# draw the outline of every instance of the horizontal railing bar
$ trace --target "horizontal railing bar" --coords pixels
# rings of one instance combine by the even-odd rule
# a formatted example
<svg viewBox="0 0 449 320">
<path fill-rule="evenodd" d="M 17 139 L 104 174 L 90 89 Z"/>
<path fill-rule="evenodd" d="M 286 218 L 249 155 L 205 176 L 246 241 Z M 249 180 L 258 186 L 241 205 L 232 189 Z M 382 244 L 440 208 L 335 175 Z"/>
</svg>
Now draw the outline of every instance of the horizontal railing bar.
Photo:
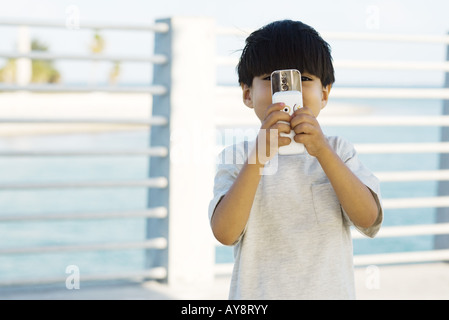
<svg viewBox="0 0 449 320">
<path fill-rule="evenodd" d="M 426 70 L 449 71 L 449 62 L 442 62 L 420 61 L 376 61 L 366 60 L 362 61 L 352 60 L 336 60 L 333 64 L 335 68 L 362 69 L 390 70 Z"/>
<path fill-rule="evenodd" d="M 331 40 L 347 40 L 370 41 L 389 41 L 394 42 L 423 43 L 432 43 L 449 44 L 449 36 L 445 35 L 421 35 L 417 34 L 413 35 L 407 34 L 398 34 L 376 33 L 366 33 L 344 32 L 324 32 L 320 34 L 326 39 Z"/>
<path fill-rule="evenodd" d="M 352 98 L 356 99 L 363 98 L 372 98 L 411 99 L 449 99 L 449 88 L 348 88 L 336 87 L 332 89 L 332 98 Z M 216 87 L 216 94 L 239 97 L 241 96 L 241 88 L 237 86 L 225 86 L 221 85 Z"/>
<path fill-rule="evenodd" d="M 332 94 L 334 98 L 379 98 L 402 99 L 449 99 L 449 89 L 443 88 L 374 88 L 334 88 Z"/>
<path fill-rule="evenodd" d="M 30 20 L 6 19 L 2 18 L 0 21 L 0 25 L 7 26 L 19 26 L 42 27 L 46 28 L 83 29 L 91 29 L 100 30 L 104 29 L 124 31 L 144 31 L 160 33 L 166 33 L 169 29 L 169 25 L 165 23 L 155 23 L 151 25 L 140 25 L 122 24 L 90 23 L 92 22 L 79 21 L 79 25 L 73 26 L 68 26 L 65 22 L 42 20 Z"/>
<path fill-rule="evenodd" d="M 419 117 L 415 116 L 397 117 L 377 117 L 354 116 L 348 117 L 334 116 L 330 117 L 324 116 L 319 120 L 322 125 L 337 126 L 449 126 L 449 116 L 425 116 Z M 40 119 L 36 118 L 0 118 L 0 123 L 38 123 L 55 124 L 59 123 L 76 124 L 81 123 L 86 124 L 115 124 L 138 125 L 164 125 L 168 123 L 166 117 L 154 116 L 148 120 L 134 119 L 114 119 L 110 118 L 98 119 L 91 119 L 73 118 L 69 119 L 65 118 L 44 118 Z"/>
<path fill-rule="evenodd" d="M 399 182 L 422 181 L 449 181 L 449 170 L 434 170 L 432 171 L 402 171 L 380 172 L 375 172 L 376 177 L 382 182 Z"/>
<path fill-rule="evenodd" d="M 432 250 L 430 251 L 399 252 L 390 253 L 358 255 L 354 255 L 354 266 L 374 265 L 387 264 L 410 263 L 445 261 L 449 261 L 449 250 Z M 224 263 L 222 264 L 214 264 L 214 270 L 216 275 L 231 275 L 233 268 L 233 263 Z"/>
<path fill-rule="evenodd" d="M 376 236 L 376 238 L 402 237 L 407 236 L 435 235 L 449 234 L 449 223 L 435 223 L 437 224 L 419 225 L 393 226 L 385 226 L 381 228 Z M 358 239 L 365 238 L 362 234 L 353 229 L 351 230 L 353 240 L 354 239 Z"/>
<path fill-rule="evenodd" d="M 417 208 L 434 208 L 449 207 L 449 196 L 441 196 L 437 197 L 403 198 L 382 199 L 382 205 L 384 209 L 394 209 Z"/>
<path fill-rule="evenodd" d="M 0 151 L 0 157 L 60 157 L 95 156 L 139 156 L 162 157 L 166 157 L 168 154 L 168 149 L 165 147 L 152 147 L 152 148 L 136 150 L 69 150 L 37 150 L 15 151 Z"/>
<path fill-rule="evenodd" d="M 164 177 L 152 178 L 144 180 L 128 181 L 101 181 L 79 182 L 64 182 L 42 183 L 0 183 L 0 190 L 13 190 L 36 189 L 55 189 L 78 188 L 99 188 L 132 187 L 162 188 L 166 188 L 168 184 L 167 178 Z"/>
<path fill-rule="evenodd" d="M 410 116 L 398 117 L 394 116 L 390 117 L 372 116 L 352 116 L 348 117 L 336 116 L 329 116 L 323 115 L 320 119 L 320 124 L 330 126 L 449 126 L 449 116 Z M 0 123 L 35 123 L 56 124 L 60 123 L 73 124 L 113 124 L 136 125 L 166 125 L 168 122 L 165 117 L 157 116 L 153 116 L 147 120 L 135 119 L 122 119 L 105 118 L 101 119 L 75 118 L 68 119 L 64 118 L 0 118 Z"/>
<path fill-rule="evenodd" d="M 163 86 L 158 85 L 142 87 L 132 87 L 110 86 L 81 86 L 59 85 L 23 85 L 25 86 L 14 85 L 0 84 L 0 92 L 5 91 L 19 91 L 42 92 L 48 93 L 65 92 L 76 92 L 80 93 L 93 92 L 125 93 L 146 93 L 154 95 L 163 95 L 167 93 L 167 88 Z"/>
<path fill-rule="evenodd" d="M 71 119 L 63 118 L 0 118 L 0 123 L 41 123 L 50 124 L 54 123 L 56 124 L 60 123 L 71 124 L 126 124 L 149 125 L 165 125 L 168 123 L 167 118 L 159 116 L 152 116 L 149 120 L 133 119 L 115 119 L 109 118 L 99 119 L 77 118 L 69 118 Z"/>
<path fill-rule="evenodd" d="M 338 116 L 328 116 L 324 115 L 319 119 L 320 125 L 335 126 L 439 126 L 449 126 L 449 116 L 404 116 L 400 117 L 396 116 L 352 116 L 348 117 Z"/>
<path fill-rule="evenodd" d="M 422 35 L 398 34 L 376 33 L 336 32 L 322 32 L 321 34 L 325 40 L 347 40 L 370 41 L 384 41 L 417 43 L 434 43 L 449 44 L 449 36 L 443 35 Z M 256 29 L 240 29 L 228 27 L 216 27 L 216 34 L 222 36 L 247 36 Z"/>
<path fill-rule="evenodd" d="M 42 52 L 19 53 L 5 52 L 0 52 L 0 58 L 14 59 L 23 58 L 27 58 L 33 60 L 69 60 L 92 61 L 109 61 L 116 62 L 114 61 L 127 62 L 147 63 L 158 64 L 165 64 L 168 60 L 166 56 L 162 55 L 134 56 L 121 56 L 99 55 L 101 54 L 93 55 L 65 54 Z"/>
<path fill-rule="evenodd" d="M 164 147 L 153 147 L 148 149 L 128 150 L 37 150 L 13 151 L 0 151 L 0 156 L 7 157 L 48 157 L 66 156 L 70 157 L 75 156 L 139 156 L 166 157 L 168 154 L 168 149 Z M 356 144 L 355 147 L 359 154 L 389 154 L 412 153 L 449 153 L 449 143 L 441 142 L 443 143 L 417 143 L 411 144 L 407 143 L 401 144 Z M 382 180 L 386 182 L 391 181 L 404 181 L 445 180 L 449 180 L 449 173 L 442 171 L 409 171 L 405 172 L 381 172 Z"/>
<path fill-rule="evenodd" d="M 112 212 L 82 213 L 60 213 L 38 214 L 18 214 L 0 215 L 0 222 L 15 222 L 19 221 L 21 222 L 57 220 L 76 220 L 99 219 L 106 219 L 129 218 L 137 218 L 141 217 L 162 219 L 167 217 L 167 208 L 163 207 L 157 207 L 146 210 L 136 211 Z"/>
<path fill-rule="evenodd" d="M 48 253 L 66 252 L 89 251 L 120 250 L 137 249 L 167 249 L 167 240 L 164 238 L 155 238 L 144 241 L 136 242 L 105 243 L 93 244 L 62 245 L 58 246 L 40 246 L 32 247 L 10 248 L 0 248 L 0 254 L 33 254 L 37 253 L 41 254 Z"/>
<path fill-rule="evenodd" d="M 438 143 L 403 143 L 373 144 L 355 144 L 355 148 L 359 154 L 395 154 L 408 153 L 412 154 L 425 153 L 449 153 L 449 142 L 440 142 Z"/>
<path fill-rule="evenodd" d="M 119 118 L 121 119 L 105 118 L 101 119 L 85 118 L 44 118 L 0 118 L 0 123 L 7 123 L 20 124 L 25 123 L 36 124 L 61 124 L 59 123 L 68 124 L 110 124 L 133 125 L 165 125 L 169 122 L 166 117 L 158 116 L 153 116 L 147 120 L 137 119 L 127 119 Z"/>
<path fill-rule="evenodd" d="M 359 69 L 392 70 L 426 70 L 449 71 L 449 62 L 414 61 L 385 61 L 363 60 L 337 60 L 333 62 L 334 68 L 349 69 Z M 235 66 L 238 64 L 239 58 L 235 57 L 227 56 L 218 56 L 216 59 L 216 64 L 222 66 Z"/>
<path fill-rule="evenodd" d="M 399 252 L 380 254 L 354 255 L 354 265 L 358 266 L 369 265 L 387 264 L 410 263 L 426 262 L 445 261 L 449 261 L 449 250 L 432 250 L 430 251 L 401 252 Z"/>
<path fill-rule="evenodd" d="M 146 279 L 161 280 L 167 278 L 167 272 L 166 268 L 162 267 L 158 267 L 147 270 L 127 272 L 113 273 L 107 274 L 109 273 L 93 274 L 82 274 L 82 282 L 91 281 L 97 281 L 120 280 L 126 280 L 141 281 Z M 0 287 L 26 286 L 35 285 L 52 284 L 59 283 L 64 284 L 67 279 L 67 275 L 62 277 L 35 277 L 27 279 L 22 278 L 18 279 L 6 280 L 0 281 Z"/>
</svg>

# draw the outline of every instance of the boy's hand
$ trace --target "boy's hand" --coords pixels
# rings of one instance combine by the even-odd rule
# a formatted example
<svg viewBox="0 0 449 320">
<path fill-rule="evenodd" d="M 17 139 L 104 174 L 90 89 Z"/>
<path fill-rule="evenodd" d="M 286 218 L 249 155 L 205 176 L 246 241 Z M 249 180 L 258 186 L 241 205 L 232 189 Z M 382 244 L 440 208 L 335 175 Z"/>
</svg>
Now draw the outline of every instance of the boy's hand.
<svg viewBox="0 0 449 320">
<path fill-rule="evenodd" d="M 304 144 L 305 147 L 310 155 L 317 157 L 324 151 L 330 147 L 329 143 L 324 135 L 318 122 L 316 118 L 308 107 L 304 107 L 297 110 L 291 117 L 290 124 L 296 134 L 294 138 L 296 142 Z"/>
<path fill-rule="evenodd" d="M 290 122 L 290 115 L 282 110 L 285 105 L 284 103 L 277 103 L 271 105 L 268 107 L 257 138 L 256 150 L 257 154 L 256 163 L 264 165 L 276 155 L 280 146 L 288 145 L 291 141 L 291 139 L 287 137 L 281 137 L 279 133 L 289 133 L 291 129 L 289 122 Z"/>
</svg>

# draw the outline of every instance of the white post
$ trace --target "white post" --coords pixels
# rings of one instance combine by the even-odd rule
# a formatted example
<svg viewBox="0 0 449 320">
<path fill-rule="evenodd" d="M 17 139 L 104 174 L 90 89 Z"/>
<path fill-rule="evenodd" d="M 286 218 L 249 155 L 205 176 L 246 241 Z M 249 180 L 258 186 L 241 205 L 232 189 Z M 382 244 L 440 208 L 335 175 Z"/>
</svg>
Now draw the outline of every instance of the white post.
<svg viewBox="0 0 449 320">
<path fill-rule="evenodd" d="M 215 166 L 214 159 L 215 132 L 213 116 L 216 78 L 215 73 L 215 25 L 213 20 L 206 18 L 173 17 L 169 19 L 157 21 L 170 24 L 170 32 L 156 35 L 155 53 L 168 55 L 170 61 L 164 66 L 155 66 L 153 83 L 167 86 L 169 91 L 167 95 L 153 98 L 153 115 L 169 116 L 169 124 L 167 128 L 155 127 L 151 130 L 151 146 L 169 146 L 169 163 L 163 163 L 163 159 L 152 158 L 150 164 L 150 176 L 156 176 L 161 174 L 168 175 L 168 190 L 150 190 L 149 205 L 168 205 L 168 217 L 166 222 L 149 223 L 148 237 L 157 232 L 168 237 L 168 255 L 160 254 L 159 258 L 166 261 L 168 268 L 168 276 L 167 280 L 170 285 L 197 285 L 211 283 L 214 275 L 214 247 L 207 215 L 208 205 L 212 196 L 213 180 Z M 153 261 L 149 266 L 156 266 Z M 160 230 L 166 228 L 166 233 Z"/>
<path fill-rule="evenodd" d="M 31 80 L 32 74 L 32 64 L 30 58 L 18 58 L 16 66 L 16 81 L 18 85 L 24 86 L 29 84 Z M 26 26 L 19 26 L 18 31 L 18 38 L 17 49 L 18 53 L 24 54 L 28 54 L 31 50 L 31 45 L 29 33 L 29 28 Z"/>
</svg>

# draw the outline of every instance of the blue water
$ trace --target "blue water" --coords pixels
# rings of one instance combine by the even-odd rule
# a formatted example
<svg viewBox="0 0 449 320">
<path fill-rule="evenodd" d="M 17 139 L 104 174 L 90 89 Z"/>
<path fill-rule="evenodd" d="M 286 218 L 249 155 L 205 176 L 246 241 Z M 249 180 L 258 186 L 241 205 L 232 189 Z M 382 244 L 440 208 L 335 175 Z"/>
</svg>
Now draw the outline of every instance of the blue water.
<svg viewBox="0 0 449 320">
<path fill-rule="evenodd" d="M 39 182 L 131 180 L 148 178 L 148 159 L 144 157 L 58 157 L 24 158 L 0 158 L 1 182 Z M 32 247 L 42 245 L 56 245 L 90 243 L 123 242 L 141 241 L 145 239 L 145 218 L 133 218 L 129 219 L 107 219 L 39 222 L 33 221 L 0 223 L 0 247 Z M 143 210 L 147 205 L 147 190 L 143 188 L 115 188 L 88 189 L 32 190 L 0 191 L 0 214 L 76 213 L 91 212 L 114 212 Z M 104 274 L 125 271 L 143 270 L 144 260 L 143 250 L 134 250 L 81 252 L 65 254 L 57 253 L 38 255 L 13 254 L 0 256 L 0 280 L 55 276 L 65 276 L 65 267 L 72 264 L 79 266 L 81 274 Z M 2 138 L 0 143 L 2 150 L 45 149 L 78 149 L 95 150 L 99 148 L 135 149 L 148 147 L 148 134 L 144 132 L 62 135 L 51 137 L 28 137 Z"/>
<path fill-rule="evenodd" d="M 31 158 L 11 157 L 0 158 L 0 183 L 13 182 L 40 182 L 112 180 L 137 180 L 148 178 L 148 158 L 140 156 L 126 157 L 35 157 Z M 143 241 L 145 236 L 145 218 L 107 219 L 72 221 L 22 222 L 0 222 L 0 248 L 91 243 Z M 143 188 L 113 188 L 91 189 L 81 189 L 0 191 L 0 215 L 18 214 L 103 212 L 132 211 L 145 209 L 147 205 L 147 190 Z M 40 254 L 42 255 L 12 254 L 0 256 L 0 281 L 15 279 L 64 276 L 66 267 L 73 264 L 79 267 L 82 274 L 104 274 L 125 271 L 138 271 L 144 268 L 144 250 L 130 250 Z M 0 150 L 79 149 L 131 149 L 146 148 L 149 144 L 149 135 L 146 131 L 81 134 L 47 136 L 0 137 Z M 440 140 L 440 129 L 433 127 L 399 127 L 395 128 L 381 127 L 324 127 L 325 134 L 342 136 L 355 143 L 380 142 L 435 142 Z M 360 155 L 361 160 L 373 171 L 434 170 L 438 168 L 438 156 L 434 154 L 414 154 L 394 155 Z M 420 100 L 376 100 L 364 101 L 339 99 L 335 102 L 367 106 L 375 110 L 375 114 L 437 115 L 441 113 L 441 102 Z M 433 236 L 353 240 L 355 254 L 426 250 L 433 249 Z M 409 183 L 381 183 L 383 198 L 436 196 L 436 182 L 413 182 Z M 407 209 L 403 210 L 386 210 L 384 225 L 401 225 L 434 223 L 435 209 Z M 232 262 L 232 247 L 217 247 L 216 262 Z"/>
</svg>

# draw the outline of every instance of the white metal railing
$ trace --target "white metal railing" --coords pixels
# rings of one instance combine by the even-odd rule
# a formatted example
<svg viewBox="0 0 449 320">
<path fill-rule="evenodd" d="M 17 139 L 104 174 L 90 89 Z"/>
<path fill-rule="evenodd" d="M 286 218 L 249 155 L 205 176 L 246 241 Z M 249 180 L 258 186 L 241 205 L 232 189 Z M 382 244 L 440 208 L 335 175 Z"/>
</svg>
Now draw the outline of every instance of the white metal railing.
<svg viewBox="0 0 449 320">
<path fill-rule="evenodd" d="M 363 154 L 374 154 L 409 153 L 449 153 L 449 143 L 445 142 L 441 142 L 439 143 L 396 143 L 374 144 L 358 144 L 355 146 L 357 151 Z"/>
<path fill-rule="evenodd" d="M 371 42 L 375 41 L 384 42 L 399 42 L 416 43 L 429 44 L 433 43 L 442 44 L 449 44 L 449 36 L 445 35 L 423 35 L 415 34 L 416 35 L 403 34 L 367 33 L 357 32 L 322 32 L 321 34 L 324 39 L 331 40 L 364 41 Z M 223 27 L 217 27 L 217 35 L 222 36 L 238 36 L 247 37 L 254 29 L 242 29 Z"/>
<path fill-rule="evenodd" d="M 162 95 L 167 93 L 167 88 L 160 86 L 136 87 L 127 87 L 105 86 L 92 85 L 86 86 L 62 85 L 42 85 L 38 84 L 22 85 L 16 85 L 0 84 L 0 92 L 8 92 L 25 91 L 29 92 L 50 93 L 66 93 L 73 92 L 77 93 L 96 92 L 121 93 L 147 93 L 153 95 Z"/>
<path fill-rule="evenodd" d="M 35 189 L 56 189 L 71 188 L 69 189 L 78 188 L 105 188 L 128 187 L 136 187 L 159 188 L 166 188 L 168 184 L 167 178 L 163 177 L 157 178 L 151 178 L 146 180 L 128 181 L 100 181 L 78 182 L 69 182 L 25 183 L 0 183 L 0 190 L 12 190 Z"/>
<path fill-rule="evenodd" d="M 55 123 L 72 124 L 122 124 L 143 125 L 147 126 L 158 125 L 162 126 L 168 124 L 168 120 L 164 117 L 159 116 L 155 116 L 148 119 L 115 119 L 111 118 L 105 119 L 90 119 L 86 118 L 82 119 L 70 118 L 69 119 L 65 118 L 0 118 L 0 123 L 24 123 L 31 124 L 36 123 L 51 124 Z"/>
<path fill-rule="evenodd" d="M 16 59 L 23 58 L 35 60 L 65 60 L 88 61 L 107 61 L 111 62 L 120 61 L 132 62 L 141 63 L 164 64 L 168 62 L 168 58 L 163 55 L 139 56 L 117 56 L 100 54 L 92 55 L 68 54 L 56 54 L 44 52 L 17 53 L 11 52 L 0 52 L 0 57 L 8 59 Z"/>
<path fill-rule="evenodd" d="M 95 23 L 84 21 L 77 27 L 84 29 L 101 30 L 108 29 L 108 30 L 131 31 L 138 31 L 158 33 L 165 33 L 169 31 L 169 26 L 165 23 L 155 23 L 147 25 L 137 24 L 139 25 L 112 23 L 114 24 L 99 23 Z M 38 20 L 33 20 L 27 19 L 25 20 L 1 18 L 0 25 L 7 26 L 27 26 L 31 27 L 48 28 L 67 29 L 70 27 L 65 23 L 56 21 Z"/>
<path fill-rule="evenodd" d="M 36 214 L 24 214 L 2 215 L 0 217 L 0 222 L 29 221 L 58 220 L 74 220 L 97 219 L 127 218 L 143 217 L 152 218 L 157 218 L 161 219 L 167 217 L 167 208 L 163 207 L 158 207 L 150 209 L 139 211 L 133 211 L 111 212 L 106 213 L 102 212 L 76 213 L 68 213 Z"/>
<path fill-rule="evenodd" d="M 84 55 L 76 54 L 56 54 L 45 52 L 31 52 L 30 49 L 29 39 L 19 39 L 19 45 L 18 52 L 0 52 L 0 57 L 8 59 L 19 59 L 19 64 L 25 61 L 36 60 L 66 60 L 89 61 L 122 61 L 139 63 L 164 64 L 168 63 L 168 57 L 164 55 L 159 54 L 143 56 L 115 56 L 99 54 Z M 82 86 L 54 85 L 12 85 L 0 84 L 0 91 L 57 92 L 110 92 L 133 93 L 148 93 L 154 95 L 161 95 L 166 93 L 167 88 L 160 86 L 149 86 L 144 88 L 107 86 Z M 115 30 L 136 32 L 167 33 L 170 27 L 165 23 L 156 23 L 152 25 L 131 25 L 109 24 L 99 24 L 84 22 L 77 28 L 96 30 Z M 28 27 L 43 28 L 55 28 L 68 30 L 69 28 L 65 23 L 42 21 L 28 21 L 1 19 L 0 26 L 14 26 L 22 28 L 22 34 L 28 34 Z M 17 69 L 26 69 L 27 67 L 19 68 Z"/>
<path fill-rule="evenodd" d="M 0 247 L 0 256 L 68 252 L 137 249 L 163 251 L 168 250 L 167 238 L 148 234 L 146 240 L 134 242 L 73 244 L 23 247 Z M 5 214 L 0 216 L 0 223 L 49 221 L 62 220 L 112 219 L 127 219 L 139 217 L 156 220 L 162 220 L 167 219 L 168 213 L 167 207 L 161 206 L 153 206 L 150 202 L 148 210 L 113 212 L 56 213 L 50 214 Z M 168 179 L 164 176 L 154 176 L 144 180 L 96 181 L 80 181 L 0 183 L 0 191 L 91 188 L 129 188 L 135 187 L 153 189 L 167 189 Z M 47 157 L 62 156 L 66 157 L 83 156 L 106 156 L 110 157 L 121 156 L 143 156 L 164 159 L 168 160 L 168 147 L 156 145 L 146 149 L 132 150 L 107 149 L 101 150 L 42 150 L 0 151 L 0 157 Z M 23 84 L 0 84 L 0 92 L 13 91 L 23 91 L 44 93 L 91 92 L 130 93 L 144 93 L 154 96 L 167 94 L 168 88 L 162 85 L 151 85 L 143 87 L 99 86 L 43 85 Z M 32 60 L 120 61 L 160 65 L 169 63 L 167 56 L 160 54 L 141 56 L 91 55 L 59 54 L 35 52 L 22 52 L 1 52 L 0 57 L 7 59 Z M 168 125 L 169 119 L 165 116 L 155 116 L 148 119 L 77 118 L 0 118 L 0 123 L 7 124 L 66 124 L 127 125 L 153 127 L 159 126 L 163 127 Z M 83 274 L 83 280 L 132 279 L 158 279 L 163 280 L 167 278 L 167 265 L 163 265 L 152 268 L 147 268 L 141 272 L 101 274 Z M 137 32 L 166 33 L 170 30 L 167 23 L 156 23 L 152 25 L 112 25 L 83 23 L 82 28 L 87 29 L 100 30 L 105 29 Z M 0 286 L 64 282 L 66 278 L 58 277 L 30 278 L 23 278 L 0 281 Z M 0 26 L 15 26 L 21 28 L 35 27 L 66 28 L 63 24 L 44 21 L 9 21 L 1 18 Z"/>
<path fill-rule="evenodd" d="M 117 272 L 113 274 L 99 274 L 91 275 L 87 274 L 82 276 L 83 281 L 87 282 L 92 281 L 114 281 L 121 280 L 144 281 L 147 279 L 164 280 L 167 276 L 167 272 L 166 268 L 161 267 L 159 268 L 155 268 L 148 270 L 128 272 Z M 4 281 L 0 284 L 3 286 L 11 286 L 11 287 L 27 285 L 39 285 L 58 284 L 65 283 L 67 279 L 66 277 L 56 276 L 51 277 L 41 278 L 34 278 L 29 280 L 19 279 L 13 279 Z"/>
<path fill-rule="evenodd" d="M 139 156 L 162 157 L 168 157 L 168 152 L 167 148 L 163 147 L 152 147 L 154 148 L 131 150 L 132 149 L 120 150 L 115 149 L 113 150 L 78 150 L 76 151 L 72 150 L 68 151 L 56 150 L 37 150 L 15 151 L 0 151 L 0 156 L 5 157 L 52 157 L 67 156 L 71 157 L 80 156 Z"/>
<path fill-rule="evenodd" d="M 159 250 L 167 248 L 167 240 L 164 238 L 155 238 L 150 240 L 139 242 L 123 243 L 125 242 L 113 243 L 87 244 L 69 245 L 62 245 L 58 246 L 54 245 L 48 246 L 26 247 L 14 248 L 8 248 L 0 249 L 0 254 L 4 255 L 9 254 L 23 254 L 46 253 L 64 252 L 85 251 L 108 250 L 139 249 L 157 249 Z"/>
</svg>

